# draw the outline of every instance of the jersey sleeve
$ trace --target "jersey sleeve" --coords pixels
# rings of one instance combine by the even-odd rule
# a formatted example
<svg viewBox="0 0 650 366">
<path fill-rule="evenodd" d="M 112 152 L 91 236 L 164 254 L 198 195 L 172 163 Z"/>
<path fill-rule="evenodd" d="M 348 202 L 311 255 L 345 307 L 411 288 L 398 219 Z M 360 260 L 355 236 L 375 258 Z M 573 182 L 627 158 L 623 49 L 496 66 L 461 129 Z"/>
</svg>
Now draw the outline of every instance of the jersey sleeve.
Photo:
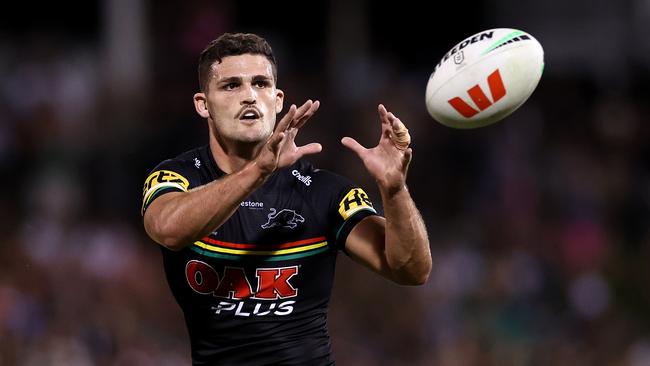
<svg viewBox="0 0 650 366">
<path fill-rule="evenodd" d="M 143 216 L 150 204 L 157 198 L 167 193 L 174 192 L 186 192 L 190 187 L 190 172 L 180 162 L 170 159 L 159 164 L 148 176 L 144 183 L 141 213 Z"/>
<path fill-rule="evenodd" d="M 337 249 L 345 252 L 345 245 L 349 234 L 356 225 L 363 219 L 372 215 L 379 215 L 367 193 L 362 188 L 345 177 L 327 170 L 301 167 L 299 169 L 309 173 L 302 174 L 309 178 L 309 190 L 315 192 L 311 194 L 317 207 L 327 211 L 327 234 L 329 239 Z"/>
<path fill-rule="evenodd" d="M 345 245 L 348 235 L 359 222 L 366 217 L 373 215 L 378 215 L 367 193 L 360 187 L 353 185 L 346 185 L 339 193 L 331 209 L 333 217 L 333 230 L 332 234 L 335 239 L 335 245 L 341 250 L 345 251 Z"/>
</svg>

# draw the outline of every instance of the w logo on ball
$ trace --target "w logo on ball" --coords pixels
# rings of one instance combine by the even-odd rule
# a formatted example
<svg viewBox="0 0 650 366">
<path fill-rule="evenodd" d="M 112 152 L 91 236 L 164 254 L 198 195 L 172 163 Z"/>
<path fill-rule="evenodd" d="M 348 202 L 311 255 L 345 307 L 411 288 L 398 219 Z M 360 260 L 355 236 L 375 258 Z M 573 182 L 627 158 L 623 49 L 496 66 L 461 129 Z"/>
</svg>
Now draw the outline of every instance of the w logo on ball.
<svg viewBox="0 0 650 366">
<path fill-rule="evenodd" d="M 476 110 L 459 97 L 454 97 L 447 102 L 458 112 L 466 118 L 470 118 L 473 116 L 486 109 L 506 95 L 506 90 L 501 77 L 499 70 L 497 69 L 486 78 L 489 86 L 493 101 L 491 102 L 478 84 L 475 85 L 467 91 L 472 100 L 479 110 Z"/>
</svg>

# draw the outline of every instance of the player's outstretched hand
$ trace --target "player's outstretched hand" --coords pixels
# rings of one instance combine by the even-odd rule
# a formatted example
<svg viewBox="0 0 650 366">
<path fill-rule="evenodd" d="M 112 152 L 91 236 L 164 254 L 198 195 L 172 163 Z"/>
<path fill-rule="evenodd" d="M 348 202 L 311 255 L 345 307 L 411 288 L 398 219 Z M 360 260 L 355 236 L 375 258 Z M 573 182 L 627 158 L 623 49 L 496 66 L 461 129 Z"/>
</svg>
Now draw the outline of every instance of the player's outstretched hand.
<svg viewBox="0 0 650 366">
<path fill-rule="evenodd" d="M 301 146 L 297 146 L 295 142 L 295 138 L 299 130 L 314 114 L 318 109 L 320 105 L 319 101 L 309 100 L 299 107 L 292 104 L 289 110 L 277 124 L 273 133 L 268 139 L 266 144 L 256 159 L 257 164 L 264 172 L 269 174 L 276 170 L 290 166 L 303 156 L 320 152 L 323 147 L 318 143 L 311 143 Z"/>
<path fill-rule="evenodd" d="M 399 118 L 392 113 L 387 111 L 381 103 L 378 107 L 379 118 L 381 125 L 381 133 L 378 145 L 372 148 L 365 148 L 354 139 L 350 137 L 345 137 L 341 140 L 342 144 L 353 151 L 359 156 L 367 170 L 375 179 L 380 187 L 385 189 L 390 193 L 395 192 L 405 186 L 405 184 L 408 167 L 412 157 L 412 149 L 407 146 L 410 142 L 410 137 L 406 128 Z"/>
</svg>

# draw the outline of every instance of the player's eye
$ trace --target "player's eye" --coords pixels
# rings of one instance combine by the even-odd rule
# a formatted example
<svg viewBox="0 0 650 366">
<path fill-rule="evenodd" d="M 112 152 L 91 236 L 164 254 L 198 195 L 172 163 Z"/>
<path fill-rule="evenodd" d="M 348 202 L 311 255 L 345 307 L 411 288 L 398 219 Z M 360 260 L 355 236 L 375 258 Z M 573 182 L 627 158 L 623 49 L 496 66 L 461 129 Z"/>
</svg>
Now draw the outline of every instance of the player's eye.
<svg viewBox="0 0 650 366">
<path fill-rule="evenodd" d="M 265 88 L 269 86 L 271 84 L 268 81 L 264 80 L 258 80 L 253 83 L 254 85 L 255 86 L 259 88 Z"/>
<path fill-rule="evenodd" d="M 232 90 L 236 89 L 239 85 L 238 83 L 232 82 L 224 85 L 223 88 L 226 90 Z"/>
</svg>

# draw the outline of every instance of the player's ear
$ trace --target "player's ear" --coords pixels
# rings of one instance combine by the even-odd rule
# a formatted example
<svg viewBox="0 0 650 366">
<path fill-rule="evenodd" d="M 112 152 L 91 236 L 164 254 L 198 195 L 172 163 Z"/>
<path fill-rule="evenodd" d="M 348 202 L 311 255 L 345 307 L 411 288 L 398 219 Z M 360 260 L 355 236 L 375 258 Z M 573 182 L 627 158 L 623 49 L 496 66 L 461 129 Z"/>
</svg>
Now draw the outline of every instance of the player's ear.
<svg viewBox="0 0 650 366">
<path fill-rule="evenodd" d="M 278 89 L 276 89 L 276 114 L 281 112 L 283 108 L 284 94 L 284 93 L 282 90 Z"/>
<path fill-rule="evenodd" d="M 206 119 L 210 117 L 210 115 L 207 104 L 207 99 L 205 93 L 201 92 L 194 94 L 193 99 L 195 107 L 196 112 L 202 117 Z"/>
</svg>

